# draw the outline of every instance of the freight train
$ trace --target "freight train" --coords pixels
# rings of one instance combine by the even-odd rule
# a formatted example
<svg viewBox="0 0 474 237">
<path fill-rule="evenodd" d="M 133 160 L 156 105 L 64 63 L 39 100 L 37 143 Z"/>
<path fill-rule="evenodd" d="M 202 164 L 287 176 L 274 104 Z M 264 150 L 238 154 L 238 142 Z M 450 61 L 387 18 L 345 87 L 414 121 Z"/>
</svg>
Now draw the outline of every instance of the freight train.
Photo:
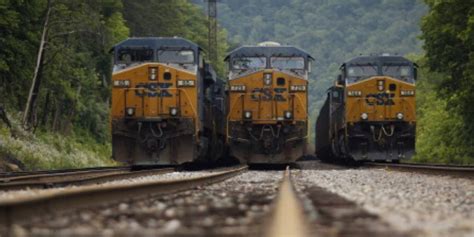
<svg viewBox="0 0 474 237">
<path fill-rule="evenodd" d="M 113 46 L 114 64 L 112 83 L 111 125 L 113 158 L 117 161 L 132 164 L 140 164 L 175 165 L 190 162 L 212 162 L 221 156 L 225 149 L 225 126 L 226 104 L 225 83 L 217 78 L 215 73 L 211 66 L 204 61 L 204 52 L 198 45 L 186 39 L 175 37 L 170 38 L 154 37 L 131 38 Z"/>
<path fill-rule="evenodd" d="M 283 46 L 275 42 L 265 42 L 255 46 L 242 46 L 229 53 L 225 60 L 228 66 L 228 90 L 227 143 L 230 155 L 236 158 L 242 163 L 257 164 L 280 164 L 291 163 L 300 157 L 305 155 L 308 136 L 308 77 L 313 59 L 308 53 L 296 47 L 290 46 Z"/>
<path fill-rule="evenodd" d="M 408 159 L 413 156 L 415 149 L 416 115 L 415 109 L 416 105 L 415 81 L 417 76 L 417 65 L 401 56 L 381 55 L 383 56 L 361 56 L 346 62 L 340 67 L 340 73 L 334 85 L 327 92 L 327 97 L 316 121 L 316 155 L 323 160 L 384 161 L 398 162 L 403 159 Z"/>
</svg>

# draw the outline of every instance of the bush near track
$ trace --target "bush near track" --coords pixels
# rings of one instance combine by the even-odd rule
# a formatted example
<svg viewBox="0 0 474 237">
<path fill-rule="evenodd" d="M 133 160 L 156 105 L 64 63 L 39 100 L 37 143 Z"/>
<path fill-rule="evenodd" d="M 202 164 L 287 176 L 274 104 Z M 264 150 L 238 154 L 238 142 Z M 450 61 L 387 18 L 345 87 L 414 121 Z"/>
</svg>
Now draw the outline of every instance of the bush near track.
<svg viewBox="0 0 474 237">
<path fill-rule="evenodd" d="M 454 112 L 449 106 L 448 100 L 439 96 L 435 89 L 437 83 L 447 76 L 427 71 L 425 59 L 418 59 L 417 62 L 420 66 L 419 75 L 419 79 L 417 83 L 417 139 L 416 148 L 417 154 L 413 161 L 417 162 L 426 163 L 461 164 L 474 164 L 474 158 L 469 154 L 473 154 L 474 148 L 466 145 L 466 141 L 463 138 L 465 132 L 465 126 L 462 116 L 458 113 Z"/>
<path fill-rule="evenodd" d="M 15 137 L 12 137 L 8 128 L 2 124 L 0 126 L 0 170 L 12 170 L 24 168 L 28 170 L 51 169 L 76 168 L 100 166 L 108 166 L 117 165 L 110 159 L 111 153 L 111 148 L 109 143 L 100 144 L 93 138 L 80 133 L 82 131 L 73 131 L 70 136 L 65 136 L 55 133 L 39 131 L 35 134 L 22 130 L 19 125 L 19 119 L 10 117 L 13 127 L 13 133 Z"/>
</svg>

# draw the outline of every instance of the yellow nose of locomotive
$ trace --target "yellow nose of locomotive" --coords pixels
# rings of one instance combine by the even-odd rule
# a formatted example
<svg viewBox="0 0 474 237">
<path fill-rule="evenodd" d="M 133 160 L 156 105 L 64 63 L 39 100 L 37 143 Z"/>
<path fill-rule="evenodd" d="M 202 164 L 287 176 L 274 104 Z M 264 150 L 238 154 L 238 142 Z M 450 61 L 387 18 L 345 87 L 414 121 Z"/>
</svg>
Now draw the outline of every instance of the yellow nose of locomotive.
<svg viewBox="0 0 474 237">
<path fill-rule="evenodd" d="M 384 76 L 376 76 L 347 86 L 346 95 L 345 94 L 347 104 L 346 117 L 348 122 L 377 121 L 382 121 L 393 120 L 413 122 L 416 120 L 415 113 L 415 85 Z"/>
<path fill-rule="evenodd" d="M 113 75 L 113 81 L 114 87 L 112 91 L 113 104 L 112 111 L 112 117 L 119 118 L 125 116 L 125 118 L 155 118 L 159 117 L 163 118 L 184 117 L 195 117 L 197 113 L 196 108 L 197 104 L 196 75 L 186 71 L 178 70 L 162 64 L 154 63 L 150 63 L 136 67 L 131 70 L 125 70 Z"/>
<path fill-rule="evenodd" d="M 229 81 L 230 97 L 229 121 L 239 121 L 243 120 L 258 124 L 268 123 L 275 124 L 281 122 L 287 122 L 302 121 L 306 120 L 307 116 L 306 110 L 307 106 L 307 98 L 306 94 L 307 88 L 307 81 L 301 78 L 296 77 L 274 70 L 269 69 L 240 78 Z"/>
</svg>

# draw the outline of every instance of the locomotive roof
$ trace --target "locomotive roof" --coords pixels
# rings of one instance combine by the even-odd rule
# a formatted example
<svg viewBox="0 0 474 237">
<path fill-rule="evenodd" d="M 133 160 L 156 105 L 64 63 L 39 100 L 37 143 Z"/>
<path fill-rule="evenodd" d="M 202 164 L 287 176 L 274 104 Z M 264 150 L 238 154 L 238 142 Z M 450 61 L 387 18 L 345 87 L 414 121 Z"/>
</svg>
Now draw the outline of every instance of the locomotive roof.
<svg viewBox="0 0 474 237">
<path fill-rule="evenodd" d="M 130 38 L 119 43 L 112 48 L 112 50 L 117 48 L 128 47 L 149 47 L 155 49 L 166 47 L 177 48 L 184 48 L 191 49 L 197 51 L 201 49 L 198 45 L 186 39 L 179 37 L 133 37 L 135 38 Z"/>
<path fill-rule="evenodd" d="M 344 63 L 343 65 L 348 64 L 365 64 L 370 63 L 380 65 L 378 64 L 393 63 L 402 63 L 411 65 L 415 64 L 413 62 L 401 56 L 360 56 L 352 59 Z"/>
<path fill-rule="evenodd" d="M 310 54 L 303 50 L 297 47 L 293 46 L 242 46 L 232 51 L 227 55 L 225 59 L 226 61 L 234 57 L 253 57 L 258 56 L 271 57 L 286 56 L 303 57 L 307 60 L 315 60 Z"/>
</svg>

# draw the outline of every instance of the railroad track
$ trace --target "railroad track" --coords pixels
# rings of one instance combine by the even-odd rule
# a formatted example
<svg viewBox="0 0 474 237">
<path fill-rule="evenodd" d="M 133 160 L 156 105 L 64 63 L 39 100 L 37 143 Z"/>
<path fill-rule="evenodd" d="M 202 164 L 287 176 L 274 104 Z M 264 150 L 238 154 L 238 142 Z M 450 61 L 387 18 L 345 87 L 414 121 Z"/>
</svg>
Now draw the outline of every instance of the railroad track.
<svg viewBox="0 0 474 237">
<path fill-rule="evenodd" d="M 81 169 L 77 170 L 73 170 L 66 172 L 58 172 L 27 175 L 3 178 L 0 179 L 0 191 L 5 191 L 18 190 L 30 188 L 43 188 L 62 187 L 70 185 L 79 185 L 94 184 L 123 179 L 140 177 L 149 175 L 169 173 L 174 171 L 174 168 L 153 169 L 147 170 L 140 170 L 136 171 L 131 167 L 116 167 L 114 168 L 91 169 L 83 170 Z"/>
<path fill-rule="evenodd" d="M 28 171 L 24 171 L 8 172 L 0 173 L 0 180 L 5 179 L 23 176 L 41 175 L 46 174 L 54 174 L 69 173 L 81 171 L 96 171 L 112 169 L 128 169 L 131 167 L 127 166 L 124 166 L 120 167 L 93 167 L 78 169 L 68 169 L 48 170 Z"/>
<path fill-rule="evenodd" d="M 210 174 L 194 178 L 189 178 L 167 181 L 155 181 L 135 182 L 123 184 L 116 184 L 97 186 L 82 186 L 72 189 L 52 190 L 32 196 L 25 197 L 0 201 L 0 233 L 9 233 L 13 225 L 28 222 L 32 218 L 37 217 L 46 213 L 89 207 L 97 205 L 114 203 L 127 200 L 132 200 L 141 199 L 152 196 L 168 194 L 194 188 L 198 186 L 219 182 L 239 174 L 247 170 L 247 166 L 240 166 L 223 170 L 223 169 L 212 172 Z"/>
<path fill-rule="evenodd" d="M 281 182 L 278 195 L 273 205 L 272 215 L 270 216 L 267 228 L 264 232 L 266 237 L 284 237 L 288 236 L 299 237 L 308 236 L 308 224 L 305 217 L 303 208 L 299 199 L 298 198 L 293 186 L 291 179 L 291 175 L 289 167 L 287 167 Z"/>
<path fill-rule="evenodd" d="M 474 166 L 457 166 L 449 165 L 427 164 L 401 163 L 402 164 L 385 163 L 367 162 L 363 164 L 366 167 L 382 167 L 388 170 L 402 171 L 409 172 L 416 172 L 429 174 L 442 175 L 447 175 L 466 178 L 474 178 Z"/>
</svg>

